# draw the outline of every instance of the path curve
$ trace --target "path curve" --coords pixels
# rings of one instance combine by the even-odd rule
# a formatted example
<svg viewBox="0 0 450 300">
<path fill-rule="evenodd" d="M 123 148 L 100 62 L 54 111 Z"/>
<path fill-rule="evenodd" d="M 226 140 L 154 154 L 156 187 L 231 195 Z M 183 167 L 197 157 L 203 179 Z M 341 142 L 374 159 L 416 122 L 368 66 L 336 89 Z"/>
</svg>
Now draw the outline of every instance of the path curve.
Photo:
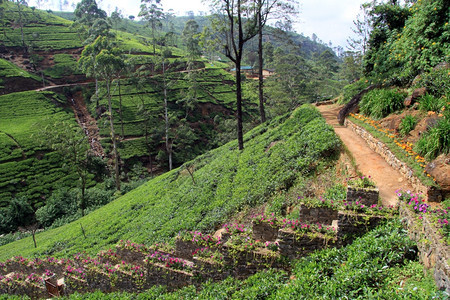
<svg viewBox="0 0 450 300">
<path fill-rule="evenodd" d="M 337 118 L 339 111 L 342 107 L 335 104 L 330 105 L 323 105 L 317 107 L 328 124 L 332 125 L 336 133 L 354 157 L 358 170 L 366 176 L 371 176 L 376 183 L 380 191 L 380 195 L 383 205 L 395 205 L 397 202 L 395 191 L 398 189 L 409 190 L 413 190 L 413 188 L 400 172 L 394 169 L 378 154 L 369 148 L 366 142 L 358 135 L 349 128 L 345 126 L 340 125 Z"/>
</svg>

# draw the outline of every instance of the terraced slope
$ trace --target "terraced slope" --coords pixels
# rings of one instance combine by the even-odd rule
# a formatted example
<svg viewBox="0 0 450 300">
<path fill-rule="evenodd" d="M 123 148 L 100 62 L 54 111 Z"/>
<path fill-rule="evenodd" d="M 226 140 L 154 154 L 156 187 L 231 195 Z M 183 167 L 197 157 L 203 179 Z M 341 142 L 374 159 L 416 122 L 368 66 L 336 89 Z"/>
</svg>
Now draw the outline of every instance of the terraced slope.
<svg viewBox="0 0 450 300">
<path fill-rule="evenodd" d="M 26 71 L 18 67 L 12 63 L 3 59 L 0 59 L 0 95 L 7 94 L 13 91 L 23 91 L 31 89 L 36 88 L 42 85 L 41 79 L 37 76 Z"/>
<path fill-rule="evenodd" d="M 340 148 L 340 142 L 331 127 L 327 125 L 315 108 L 303 105 L 290 116 L 280 117 L 267 124 L 259 126 L 245 135 L 245 149 L 241 151 L 237 150 L 237 143 L 234 141 L 201 156 L 179 168 L 153 179 L 146 184 L 71 224 L 41 233 L 36 236 L 38 248 L 34 248 L 32 240 L 28 238 L 0 247 L 0 261 L 19 254 L 26 256 L 52 254 L 58 256 L 85 251 L 92 254 L 113 245 L 122 239 L 129 239 L 139 243 L 150 243 L 172 239 L 180 230 L 186 229 L 211 230 L 237 212 L 264 203 L 278 191 L 290 188 L 296 180 L 300 180 L 312 173 L 320 166 L 335 158 Z M 86 238 L 82 234 L 80 223 L 85 230 Z"/>
<path fill-rule="evenodd" d="M 169 111 L 173 120 L 172 124 L 178 123 L 176 126 L 171 125 L 172 136 L 176 144 L 185 137 L 178 130 L 179 120 L 185 120 L 189 126 L 190 142 L 183 145 L 183 149 L 176 149 L 175 156 L 175 164 L 181 164 L 186 158 L 191 159 L 204 152 L 204 145 L 213 146 L 217 118 L 222 121 L 228 118 L 232 118 L 231 114 L 234 110 L 235 95 L 234 88 L 234 81 L 233 76 L 222 69 L 209 67 L 196 70 L 198 77 L 196 93 L 197 99 L 195 107 L 187 112 L 180 101 L 181 101 L 189 87 L 185 71 L 177 71 L 169 75 L 170 87 L 168 91 Z M 158 86 L 162 81 L 161 76 L 154 76 L 151 80 L 139 88 L 130 80 L 125 79 L 121 81 L 120 95 L 118 85 L 115 85 L 112 102 L 114 119 L 118 134 L 122 135 L 121 115 L 123 120 L 123 139 L 120 144 L 120 154 L 122 159 L 136 158 L 148 155 L 148 146 L 145 141 L 145 117 L 142 113 L 142 106 L 151 113 L 153 125 L 149 128 L 153 156 L 157 155 L 159 149 L 163 148 L 164 141 L 161 135 L 164 129 L 163 112 L 163 92 Z M 103 138 L 102 142 L 106 149 L 110 145 L 109 135 L 108 115 L 100 115 L 100 133 Z M 94 102 L 90 102 L 89 107 L 92 115 L 97 115 Z M 107 106 L 107 99 L 103 98 L 100 103 L 104 111 Z M 120 100 L 122 104 L 122 114 L 120 114 Z M 249 104 L 248 109 L 255 108 Z"/>
<path fill-rule="evenodd" d="M 45 197 L 52 190 L 62 186 L 76 187 L 77 177 L 67 172 L 63 167 L 64 162 L 56 153 L 48 152 L 41 144 L 36 135 L 42 126 L 53 123 L 57 120 L 65 120 L 75 122 L 73 113 L 64 107 L 64 100 L 54 93 L 50 92 L 41 92 L 27 91 L 0 96 L 0 203 L 8 200 L 13 197 L 25 196 L 35 208 L 45 204 Z"/>
<path fill-rule="evenodd" d="M 75 30 L 69 27 L 72 22 L 56 16 L 45 11 L 37 10 L 21 5 L 19 10 L 16 4 L 9 1 L 4 1 L 0 5 L 4 8 L 5 20 L 0 25 L 2 36 L 3 45 L 7 47 L 31 47 L 34 51 L 45 50 L 54 50 L 76 48 L 80 47 L 81 41 Z M 23 41 L 22 38 L 22 33 L 21 26 L 23 29 Z"/>
</svg>

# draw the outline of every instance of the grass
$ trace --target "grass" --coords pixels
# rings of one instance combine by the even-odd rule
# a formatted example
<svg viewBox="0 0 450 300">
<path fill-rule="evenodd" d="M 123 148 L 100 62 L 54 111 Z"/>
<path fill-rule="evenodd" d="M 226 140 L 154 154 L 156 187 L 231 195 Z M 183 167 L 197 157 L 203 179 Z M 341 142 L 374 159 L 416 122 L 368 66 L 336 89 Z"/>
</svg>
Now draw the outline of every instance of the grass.
<svg viewBox="0 0 450 300">
<path fill-rule="evenodd" d="M 336 158 L 340 147 L 340 143 L 332 128 L 327 125 L 315 108 L 308 106 L 303 106 L 295 111 L 290 117 L 286 116 L 277 118 L 269 123 L 259 126 L 245 135 L 245 148 L 242 152 L 238 150 L 236 140 L 199 157 L 188 163 L 194 170 L 193 174 L 195 182 L 183 167 L 174 170 L 158 177 L 77 221 L 68 225 L 41 233 L 37 237 L 38 248 L 34 249 L 32 240 L 28 238 L 0 247 L 0 261 L 18 254 L 26 256 L 43 255 L 50 255 L 62 256 L 82 251 L 93 253 L 111 246 L 121 239 L 128 239 L 141 243 L 150 243 L 170 240 L 182 229 L 211 230 L 239 211 L 262 204 L 275 192 L 289 188 L 297 178 L 311 175 L 318 166 Z M 81 223 L 86 233 L 85 239 L 80 228 Z M 270 144 L 275 141 L 279 142 L 269 149 Z"/>
<path fill-rule="evenodd" d="M 38 207 L 44 204 L 45 198 L 53 189 L 62 185 L 71 186 L 76 186 L 76 176 L 67 172 L 64 168 L 60 157 L 42 147 L 40 141 L 34 136 L 39 130 L 39 126 L 58 120 L 74 120 L 73 113 L 61 107 L 61 99 L 57 94 L 50 92 L 31 92 L 16 93 L 0 96 L 0 138 L 0 200 L 7 200 L 14 196 L 26 196 L 33 206 Z"/>
<path fill-rule="evenodd" d="M 390 114 L 403 108 L 404 107 L 403 102 L 407 94 L 406 93 L 397 91 L 393 89 L 376 89 L 370 91 L 362 97 L 360 104 L 360 108 L 362 113 L 371 117 L 375 119 L 380 119 Z"/>
</svg>

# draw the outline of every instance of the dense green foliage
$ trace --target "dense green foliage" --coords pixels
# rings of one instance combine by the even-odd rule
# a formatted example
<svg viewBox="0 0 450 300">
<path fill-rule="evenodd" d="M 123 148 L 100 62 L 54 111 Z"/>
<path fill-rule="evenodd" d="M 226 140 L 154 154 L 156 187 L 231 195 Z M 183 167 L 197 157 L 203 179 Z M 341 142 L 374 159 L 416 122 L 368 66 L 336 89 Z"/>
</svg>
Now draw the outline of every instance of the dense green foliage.
<svg viewBox="0 0 450 300">
<path fill-rule="evenodd" d="M 449 22 L 450 6 L 447 0 L 422 0 L 412 4 L 377 4 L 370 7 L 369 13 L 371 17 L 372 25 L 369 42 L 369 49 L 365 58 L 365 64 L 366 72 L 377 78 L 383 78 L 397 76 L 410 81 L 419 73 L 430 70 L 441 62 L 448 61 L 450 54 L 449 46 L 450 40 L 450 31 Z"/>
<path fill-rule="evenodd" d="M 390 114 L 403 108 L 403 101 L 406 96 L 406 93 L 400 92 L 393 89 L 377 89 L 371 91 L 364 95 L 360 103 L 360 108 L 361 112 L 375 119 L 380 119 Z"/>
<path fill-rule="evenodd" d="M 336 157 L 339 152 L 340 142 L 332 130 L 321 117 L 318 111 L 308 106 L 303 106 L 295 111 L 291 116 L 278 117 L 269 123 L 259 126 L 245 135 L 245 151 L 238 151 L 236 141 L 231 142 L 215 150 L 211 151 L 181 167 L 158 177 L 75 222 L 37 235 L 38 248 L 34 249 L 30 240 L 25 239 L 3 246 L 0 250 L 0 259 L 4 259 L 19 252 L 24 255 L 47 254 L 61 255 L 85 250 L 92 253 L 111 245 L 122 239 L 131 239 L 138 242 L 150 243 L 169 239 L 184 229 L 210 230 L 238 211 L 264 203 L 276 191 L 290 188 L 296 178 L 310 174 L 321 164 Z M 80 231 L 81 222 L 86 232 L 86 240 Z M 193 179 L 186 169 L 188 165 L 193 175 Z"/>
<path fill-rule="evenodd" d="M 415 146 L 415 150 L 420 154 L 430 160 L 435 159 L 440 153 L 446 154 L 450 153 L 450 114 L 447 110 L 444 117 L 440 119 L 436 125 L 423 134 Z"/>
</svg>

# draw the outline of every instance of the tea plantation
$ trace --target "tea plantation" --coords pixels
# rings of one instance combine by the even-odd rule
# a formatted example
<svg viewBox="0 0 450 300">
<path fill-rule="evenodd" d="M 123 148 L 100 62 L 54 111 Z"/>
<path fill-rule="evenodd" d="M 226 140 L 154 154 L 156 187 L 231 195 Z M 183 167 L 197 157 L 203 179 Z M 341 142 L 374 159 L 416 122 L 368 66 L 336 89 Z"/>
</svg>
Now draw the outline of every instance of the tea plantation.
<svg viewBox="0 0 450 300">
<path fill-rule="evenodd" d="M 13 197 L 25 196 L 35 208 L 45 204 L 45 196 L 59 186 L 77 186 L 77 176 L 72 174 L 63 168 L 64 161 L 56 153 L 50 152 L 43 146 L 37 136 L 42 127 L 60 120 L 75 122 L 72 112 L 64 108 L 61 96 L 51 92 L 36 92 L 32 91 L 16 93 L 0 96 L 0 148 L 0 201 L 4 202 Z"/>
<path fill-rule="evenodd" d="M 4 13 L 7 17 L 0 26 L 2 33 L 2 38 L 4 46 L 11 47 L 26 47 L 31 47 L 35 50 L 53 50 L 73 48 L 77 48 L 81 46 L 81 41 L 75 30 L 70 27 L 71 22 L 44 11 L 33 9 L 25 6 L 21 6 L 21 13 L 22 17 L 19 17 L 19 12 L 16 4 L 9 1 L 3 1 L 1 5 L 4 9 Z M 15 20 L 22 20 L 24 38 L 22 42 L 20 23 Z"/>
<path fill-rule="evenodd" d="M 302 106 L 291 115 L 277 118 L 267 124 L 261 125 L 245 135 L 245 149 L 241 151 L 237 150 L 237 143 L 234 141 L 201 156 L 179 168 L 160 176 L 73 223 L 41 233 L 36 236 L 38 248 L 34 248 L 32 240 L 28 238 L 0 247 L 0 261 L 18 254 L 26 256 L 50 254 L 60 256 L 86 251 L 90 254 L 113 245 L 123 238 L 149 244 L 154 242 L 167 241 L 174 237 L 180 230 L 193 229 L 209 231 L 239 211 L 265 203 L 277 191 L 289 189 L 295 181 L 314 173 L 316 168 L 335 159 L 340 150 L 340 142 L 331 127 L 327 125 L 315 108 L 308 106 Z M 82 234 L 80 223 L 86 234 L 86 239 Z M 193 175 L 189 176 L 188 165 Z"/>
</svg>

